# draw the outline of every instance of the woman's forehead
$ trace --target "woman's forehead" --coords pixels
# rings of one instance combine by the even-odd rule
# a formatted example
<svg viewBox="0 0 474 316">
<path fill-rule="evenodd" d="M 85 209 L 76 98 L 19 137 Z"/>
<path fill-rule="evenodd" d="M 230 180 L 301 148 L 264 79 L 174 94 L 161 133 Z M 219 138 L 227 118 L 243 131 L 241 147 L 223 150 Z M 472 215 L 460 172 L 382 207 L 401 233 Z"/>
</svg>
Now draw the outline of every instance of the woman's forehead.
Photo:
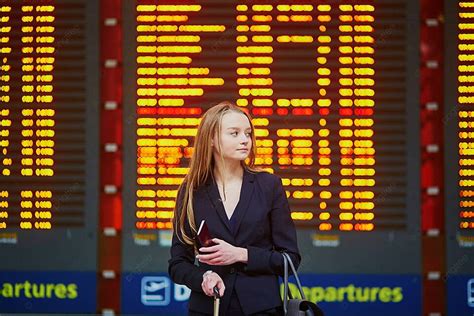
<svg viewBox="0 0 474 316">
<path fill-rule="evenodd" d="M 246 115 L 232 111 L 231 112 L 225 113 L 222 118 L 222 122 L 221 123 L 224 128 L 236 127 L 245 128 L 250 128 L 251 126 L 249 121 Z"/>
</svg>

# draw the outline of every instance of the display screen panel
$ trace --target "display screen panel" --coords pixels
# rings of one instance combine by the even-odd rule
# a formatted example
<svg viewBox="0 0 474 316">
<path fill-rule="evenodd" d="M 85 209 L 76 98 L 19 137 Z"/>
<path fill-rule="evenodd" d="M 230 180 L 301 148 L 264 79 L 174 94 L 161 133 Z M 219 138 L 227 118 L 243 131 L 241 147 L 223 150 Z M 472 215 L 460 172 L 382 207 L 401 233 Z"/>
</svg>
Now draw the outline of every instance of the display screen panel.
<svg viewBox="0 0 474 316">
<path fill-rule="evenodd" d="M 0 1 L 0 224 L 0 239 L 3 254 L 0 264 L 0 270 L 56 271 L 73 270 L 79 271 L 96 270 L 98 197 L 99 190 L 98 183 L 98 113 L 99 109 L 98 88 L 98 5 L 87 1 Z"/>
<path fill-rule="evenodd" d="M 419 216 L 419 142 L 418 103 L 418 44 L 417 4 L 407 1 L 287 2 L 229 1 L 165 2 L 139 1 L 124 8 L 124 153 L 124 201 L 123 270 L 166 271 L 170 233 L 176 190 L 186 173 L 199 118 L 209 107 L 224 99 L 234 101 L 253 116 L 258 149 L 257 166 L 281 176 L 291 206 L 292 216 L 298 230 L 300 246 L 308 257 L 301 269 L 310 272 L 354 273 L 415 273 L 420 271 Z M 384 263 L 374 262 L 374 255 Z"/>
</svg>

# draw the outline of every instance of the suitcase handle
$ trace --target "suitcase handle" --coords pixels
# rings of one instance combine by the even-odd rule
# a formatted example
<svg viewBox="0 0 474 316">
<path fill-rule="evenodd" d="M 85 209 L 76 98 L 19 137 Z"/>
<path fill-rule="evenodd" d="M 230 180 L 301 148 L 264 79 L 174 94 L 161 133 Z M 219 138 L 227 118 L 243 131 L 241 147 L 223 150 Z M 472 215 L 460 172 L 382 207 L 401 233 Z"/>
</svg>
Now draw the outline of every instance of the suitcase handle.
<svg viewBox="0 0 474 316">
<path fill-rule="evenodd" d="M 217 286 L 216 285 L 213 289 L 214 303 L 214 307 L 213 316 L 217 316 L 219 315 L 219 311 L 220 299 L 219 290 Z"/>
<path fill-rule="evenodd" d="M 219 299 L 220 298 L 219 289 L 217 286 L 214 286 L 213 291 L 214 297 L 215 299 Z"/>
</svg>

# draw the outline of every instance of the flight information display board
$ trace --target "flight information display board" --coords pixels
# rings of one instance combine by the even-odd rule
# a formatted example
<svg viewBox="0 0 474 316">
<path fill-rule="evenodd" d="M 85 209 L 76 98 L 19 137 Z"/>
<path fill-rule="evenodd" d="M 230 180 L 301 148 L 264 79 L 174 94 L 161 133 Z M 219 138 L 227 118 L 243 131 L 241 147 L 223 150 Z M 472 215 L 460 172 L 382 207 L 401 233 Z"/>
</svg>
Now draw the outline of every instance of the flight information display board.
<svg viewBox="0 0 474 316">
<path fill-rule="evenodd" d="M 448 293 L 448 315 L 474 314 L 474 158 L 474 83 L 474 1 L 447 1 L 445 5 L 446 15 L 445 44 L 446 48 L 445 59 L 445 110 L 443 121 L 445 128 L 445 177 L 446 247 L 447 251 L 446 274 Z"/>
<path fill-rule="evenodd" d="M 95 311 L 95 284 L 97 265 L 98 166 L 98 112 L 99 108 L 98 87 L 98 6 L 95 2 L 74 0 L 58 1 L 0 1 L 0 244 L 2 256 L 0 263 L 0 309 L 5 312 L 12 311 L 34 312 L 51 311 Z M 88 272 L 91 274 L 77 276 L 73 272 Z M 50 283 L 45 291 L 45 282 Z M 9 292 L 12 285 L 16 290 Z"/>
<path fill-rule="evenodd" d="M 419 110 L 418 55 L 419 37 L 418 4 L 411 1 L 314 1 L 262 3 L 258 1 L 207 1 L 182 2 L 178 1 L 124 3 L 124 161 L 123 266 L 124 272 L 166 271 L 176 190 L 186 173 L 200 116 L 212 105 L 224 100 L 231 100 L 251 113 L 256 130 L 258 152 L 257 165 L 282 177 L 298 232 L 300 247 L 305 255 L 300 271 L 310 273 L 420 273 L 420 252 L 419 139 Z"/>
</svg>

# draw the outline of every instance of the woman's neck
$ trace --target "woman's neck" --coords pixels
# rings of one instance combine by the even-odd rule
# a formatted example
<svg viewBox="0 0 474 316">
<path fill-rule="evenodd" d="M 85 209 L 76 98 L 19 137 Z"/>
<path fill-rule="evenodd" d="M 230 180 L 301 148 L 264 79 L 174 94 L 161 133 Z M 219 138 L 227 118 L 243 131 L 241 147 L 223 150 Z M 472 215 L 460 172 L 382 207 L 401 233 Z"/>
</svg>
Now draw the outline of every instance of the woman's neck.
<svg viewBox="0 0 474 316">
<path fill-rule="evenodd" d="M 237 162 L 237 164 L 230 164 L 232 165 L 226 164 L 226 166 L 225 167 L 217 163 L 214 167 L 214 175 L 217 182 L 224 183 L 228 183 L 238 179 L 238 180 L 242 179 L 244 170 L 240 162 Z"/>
</svg>

